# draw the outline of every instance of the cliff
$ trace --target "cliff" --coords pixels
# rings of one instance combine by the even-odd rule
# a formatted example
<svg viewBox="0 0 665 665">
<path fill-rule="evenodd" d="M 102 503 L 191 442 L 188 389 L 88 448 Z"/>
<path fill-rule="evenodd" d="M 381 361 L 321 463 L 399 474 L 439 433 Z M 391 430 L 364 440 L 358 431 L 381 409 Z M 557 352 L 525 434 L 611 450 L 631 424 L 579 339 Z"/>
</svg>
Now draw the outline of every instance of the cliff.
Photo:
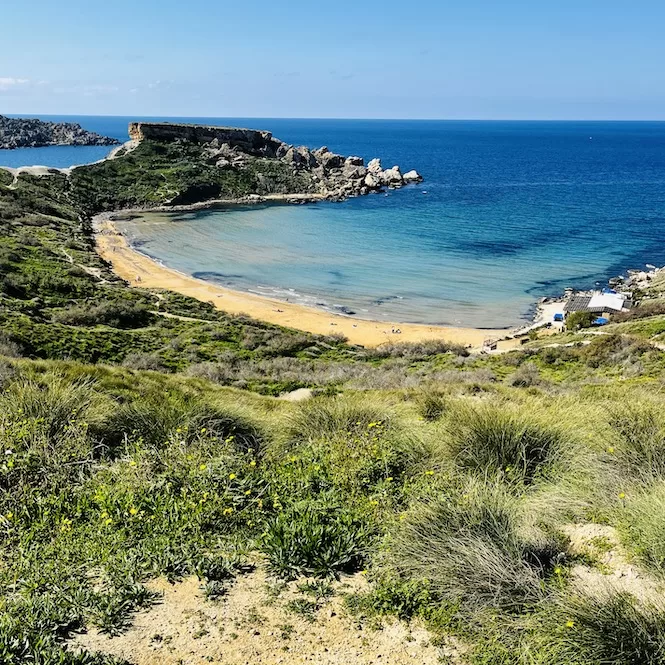
<svg viewBox="0 0 665 665">
<path fill-rule="evenodd" d="M 13 149 L 25 147 L 38 147 L 58 145 L 85 146 L 103 146 L 118 145 L 119 141 L 113 138 L 102 136 L 96 133 L 85 130 L 78 123 L 58 123 L 43 121 L 36 119 L 17 119 L 0 116 L 0 149 Z"/>
</svg>

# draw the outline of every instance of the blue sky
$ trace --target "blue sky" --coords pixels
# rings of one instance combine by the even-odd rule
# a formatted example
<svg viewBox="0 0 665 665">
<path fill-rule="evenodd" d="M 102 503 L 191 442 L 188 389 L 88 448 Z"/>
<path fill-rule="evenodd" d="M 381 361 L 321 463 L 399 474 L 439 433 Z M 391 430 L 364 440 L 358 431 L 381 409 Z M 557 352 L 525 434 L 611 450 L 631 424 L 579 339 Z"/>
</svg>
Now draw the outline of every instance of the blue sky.
<svg viewBox="0 0 665 665">
<path fill-rule="evenodd" d="M 224 0 L 111 0 L 35 0 L 9 3 L 2 10 L 2 43 L 0 55 L 0 113 L 256 117 L 621 119 L 665 119 L 665 2 L 653 0 L 486 0 L 353 1 L 247 0 L 232 3 Z"/>
</svg>

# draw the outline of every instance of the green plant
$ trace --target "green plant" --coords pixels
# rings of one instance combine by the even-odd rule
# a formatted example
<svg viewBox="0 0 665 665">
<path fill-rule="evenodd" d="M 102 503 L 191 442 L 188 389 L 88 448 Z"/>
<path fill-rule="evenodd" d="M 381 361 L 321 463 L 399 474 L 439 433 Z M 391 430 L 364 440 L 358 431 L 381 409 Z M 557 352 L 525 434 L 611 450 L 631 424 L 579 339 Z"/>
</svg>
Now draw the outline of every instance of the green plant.
<svg viewBox="0 0 665 665">
<path fill-rule="evenodd" d="M 303 575 L 328 577 L 339 573 L 356 571 L 364 560 L 370 541 L 369 529 L 361 519 L 344 507 L 332 505 L 317 505 L 310 502 L 304 502 L 295 505 L 269 521 L 261 542 L 261 549 L 267 556 L 270 570 L 280 576 L 290 579 Z"/>
</svg>

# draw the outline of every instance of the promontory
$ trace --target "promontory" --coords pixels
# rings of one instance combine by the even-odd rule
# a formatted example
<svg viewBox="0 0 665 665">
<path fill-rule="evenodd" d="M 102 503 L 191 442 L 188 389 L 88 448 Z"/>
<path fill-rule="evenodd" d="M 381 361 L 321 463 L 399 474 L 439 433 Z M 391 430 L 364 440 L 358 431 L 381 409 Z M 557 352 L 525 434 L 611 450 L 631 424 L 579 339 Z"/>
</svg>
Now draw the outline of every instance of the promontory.
<svg viewBox="0 0 665 665">
<path fill-rule="evenodd" d="M 83 146 L 106 146 L 117 145 L 121 142 L 114 138 L 102 136 L 96 133 L 85 130 L 78 123 L 44 121 L 37 119 L 11 118 L 0 115 L 0 149 L 12 149 L 28 147 L 39 147 L 60 145 Z"/>
</svg>

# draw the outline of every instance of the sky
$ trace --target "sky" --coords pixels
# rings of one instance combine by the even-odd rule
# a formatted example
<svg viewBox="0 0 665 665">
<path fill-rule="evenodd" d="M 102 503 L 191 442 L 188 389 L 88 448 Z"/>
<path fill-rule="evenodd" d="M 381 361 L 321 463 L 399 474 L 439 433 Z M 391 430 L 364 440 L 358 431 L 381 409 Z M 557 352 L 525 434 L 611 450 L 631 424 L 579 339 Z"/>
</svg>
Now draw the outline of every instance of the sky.
<svg viewBox="0 0 665 665">
<path fill-rule="evenodd" d="M 581 119 L 665 119 L 665 2 L 661 0 L 400 0 L 351 1 L 253 0 L 229 2 L 225 0 L 39 0 L 7 2 L 2 11 L 0 46 L 0 113 L 33 115 L 46 114 L 163 116 L 368 118 Z"/>
</svg>

